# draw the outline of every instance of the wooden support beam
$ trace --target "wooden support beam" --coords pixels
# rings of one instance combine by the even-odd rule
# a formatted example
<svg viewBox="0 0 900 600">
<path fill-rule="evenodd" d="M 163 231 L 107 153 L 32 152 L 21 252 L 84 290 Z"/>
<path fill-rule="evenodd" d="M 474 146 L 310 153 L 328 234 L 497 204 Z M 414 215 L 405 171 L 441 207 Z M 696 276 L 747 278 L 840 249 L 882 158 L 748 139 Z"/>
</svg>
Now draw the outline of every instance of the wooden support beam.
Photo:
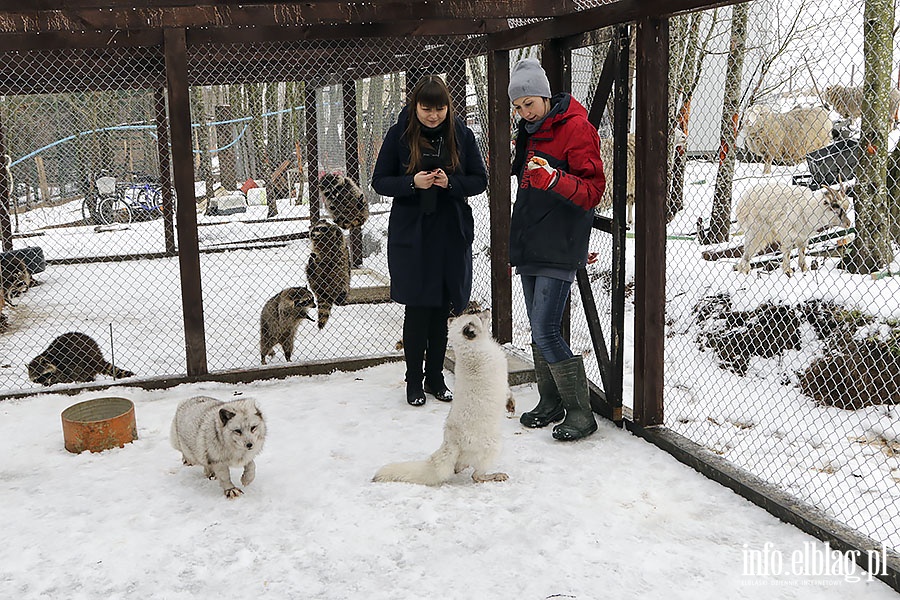
<svg viewBox="0 0 900 600">
<path fill-rule="evenodd" d="M 263 26 L 300 26 L 312 24 L 391 23 L 400 20 L 409 20 L 411 15 L 422 21 L 459 19 L 473 21 L 488 19 L 526 19 L 550 17 L 567 14 L 577 10 L 574 0 L 481 0 L 477 2 L 421 2 L 410 0 L 386 2 L 280 2 L 228 5 L 218 2 L 214 5 L 173 5 L 159 2 L 154 6 L 73 7 L 68 2 L 65 8 L 39 9 L 10 0 L 0 0 L 0 33 L 139 29 L 248 27 Z"/>
<path fill-rule="evenodd" d="M 637 26 L 635 188 L 635 221 L 639 224 L 635 238 L 635 292 L 634 379 L 635 383 L 634 422 L 643 427 L 663 424 L 663 388 L 664 370 L 666 199 L 667 187 L 668 87 L 659 83 L 668 80 L 669 31 L 667 18 L 649 17 L 639 21 Z"/>
<path fill-rule="evenodd" d="M 490 53 L 487 62 L 489 131 L 488 135 L 489 149 L 487 158 L 488 162 L 490 215 L 492 324 L 494 336 L 500 343 L 512 342 L 512 315 L 511 268 L 509 262 L 510 213 L 511 199 L 511 168 L 509 152 L 511 142 L 509 125 L 510 107 L 508 91 L 510 67 L 508 51 L 502 50 Z"/>
<path fill-rule="evenodd" d="M 203 375 L 208 373 L 197 225 L 196 204 L 194 200 L 194 176 L 192 152 L 192 141 L 185 33 L 183 29 L 170 29 L 165 31 L 165 56 L 168 98 L 168 104 L 174 177 L 177 196 L 181 199 L 178 203 L 176 212 L 177 222 L 178 246 L 186 352 L 186 369 L 189 376 Z"/>
<path fill-rule="evenodd" d="M 317 103 L 317 87 L 307 80 L 304 84 L 304 121 L 305 131 L 306 165 L 305 170 L 308 189 L 309 211 L 311 225 L 318 222 L 320 213 L 319 186 Z M 302 185 L 300 194 L 302 195 Z"/>
<path fill-rule="evenodd" d="M 259 7 L 275 8 L 309 4 L 309 0 L 286 0 L 263 2 L 247 2 L 247 0 L 205 0 L 200 2 L 188 0 L 66 0 L 63 9 L 59 0 L 33 0 L 26 5 L 28 11 L 48 11 L 57 12 L 74 10 L 97 9 L 116 11 L 139 9 L 163 10 L 167 9 L 201 7 L 205 8 L 228 7 L 240 8 L 251 5 Z M 576 10 L 577 4 L 569 0 L 490 0 L 481 3 L 487 11 L 499 11 L 516 15 L 522 18 L 529 16 L 545 16 Z M 21 0 L 0 0 L 0 12 L 22 12 L 23 6 Z M 417 8 L 423 3 L 404 0 L 389 3 L 400 9 Z M 345 0 L 316 0 L 315 5 L 333 6 L 337 5 L 358 4 Z M 457 7 L 457 10 L 471 10 L 467 7 Z M 347 11 L 353 7 L 344 7 Z"/>
<path fill-rule="evenodd" d="M 466 63 L 465 58 L 458 58 L 450 63 L 447 69 L 447 78 L 446 82 L 450 90 L 454 107 L 455 114 L 466 120 L 466 86 L 467 82 L 466 77 Z"/>
<path fill-rule="evenodd" d="M 622 419 L 623 406 L 624 345 L 625 335 L 626 237 L 626 212 L 627 178 L 620 176 L 613 189 L 614 206 L 612 223 L 613 259 L 611 281 L 612 299 L 611 310 L 610 363 L 610 387 L 606 389 L 607 399 L 619 421 Z M 629 117 L 631 81 L 630 76 L 630 41 L 629 26 L 623 24 L 616 27 L 616 36 L 608 52 L 614 57 L 612 73 L 614 81 L 613 137 L 619 141 L 614 148 L 613 165 L 615 173 L 623 174 L 627 172 L 627 136 L 630 129 Z M 608 180 L 606 185 L 613 185 Z"/>
<path fill-rule="evenodd" d="M 11 179 L 11 173 L 8 169 L 8 154 L 5 139 L 5 129 L 3 123 L 2 114 L 0 114 L 0 242 L 2 242 L 2 251 L 9 251 L 13 249 L 12 225 L 10 215 L 10 210 L 14 205 L 17 200 Z"/>
<path fill-rule="evenodd" d="M 748 0 L 730 1 L 688 0 L 617 0 L 597 7 L 571 13 L 536 23 L 525 25 L 489 35 L 489 47 L 493 50 L 504 49 L 508 50 L 541 43 L 547 39 L 565 38 L 617 24 L 631 22 L 648 17 L 663 18 L 691 11 L 708 9 L 740 3 Z"/>
<path fill-rule="evenodd" d="M 174 214 L 175 210 L 170 170 L 171 170 L 171 158 L 169 144 L 169 136 L 168 123 L 166 119 L 166 107 L 165 100 L 166 92 L 164 88 L 156 88 L 154 92 L 155 104 L 155 118 L 157 137 L 157 144 L 159 179 L 162 191 L 162 205 L 164 236 L 164 241 L 166 253 L 174 256 L 176 252 Z"/>
<path fill-rule="evenodd" d="M 344 148 L 345 155 L 346 175 L 356 183 L 360 184 L 360 157 L 359 136 L 357 90 L 356 81 L 352 79 L 347 79 L 342 82 L 343 116 Z M 358 268 L 362 266 L 363 260 L 363 243 L 361 227 L 356 227 L 349 230 L 348 241 L 351 268 Z"/>
</svg>

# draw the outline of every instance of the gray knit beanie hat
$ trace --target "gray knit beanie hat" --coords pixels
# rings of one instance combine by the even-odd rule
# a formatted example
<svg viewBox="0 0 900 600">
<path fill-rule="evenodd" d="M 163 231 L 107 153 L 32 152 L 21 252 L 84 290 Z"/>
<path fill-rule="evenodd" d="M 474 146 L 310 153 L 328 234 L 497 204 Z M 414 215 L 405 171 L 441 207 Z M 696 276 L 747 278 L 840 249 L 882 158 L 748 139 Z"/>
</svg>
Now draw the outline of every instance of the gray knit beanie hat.
<svg viewBox="0 0 900 600">
<path fill-rule="evenodd" d="M 551 94 L 549 81 L 539 61 L 533 58 L 525 58 L 514 64 L 510 77 L 508 91 L 510 102 L 525 96 L 535 96 L 545 98 L 550 98 Z"/>
</svg>

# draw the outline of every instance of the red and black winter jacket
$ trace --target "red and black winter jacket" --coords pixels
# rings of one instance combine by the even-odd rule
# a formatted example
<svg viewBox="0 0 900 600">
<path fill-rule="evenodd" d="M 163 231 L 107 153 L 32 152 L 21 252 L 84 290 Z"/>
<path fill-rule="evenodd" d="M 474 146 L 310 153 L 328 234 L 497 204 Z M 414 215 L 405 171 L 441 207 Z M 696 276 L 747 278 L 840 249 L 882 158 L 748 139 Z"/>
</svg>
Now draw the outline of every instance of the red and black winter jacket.
<svg viewBox="0 0 900 600">
<path fill-rule="evenodd" d="M 524 122 L 520 122 L 513 171 L 519 183 L 511 221 L 510 244 L 510 263 L 514 266 L 546 267 L 573 271 L 586 265 L 589 239 L 593 221 L 593 208 L 599 204 L 606 185 L 600 151 L 600 142 L 597 130 L 588 120 L 586 109 L 568 93 L 560 93 L 551 98 L 551 106 L 556 107 L 535 132 L 527 134 Z M 531 187 L 527 161 L 534 156 L 542 157 L 559 172 L 559 178 L 550 190 Z"/>
</svg>

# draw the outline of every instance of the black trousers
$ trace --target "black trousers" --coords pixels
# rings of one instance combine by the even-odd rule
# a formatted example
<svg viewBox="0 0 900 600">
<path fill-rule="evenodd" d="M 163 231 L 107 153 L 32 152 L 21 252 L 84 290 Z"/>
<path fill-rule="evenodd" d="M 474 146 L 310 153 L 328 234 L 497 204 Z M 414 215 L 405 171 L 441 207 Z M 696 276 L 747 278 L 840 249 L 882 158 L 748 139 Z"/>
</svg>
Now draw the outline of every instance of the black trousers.
<svg viewBox="0 0 900 600">
<path fill-rule="evenodd" d="M 406 380 L 409 385 L 421 385 L 424 377 L 430 386 L 438 388 L 443 387 L 443 365 L 447 347 L 449 305 L 439 307 L 424 307 L 406 306 L 403 329 L 403 342 L 406 365 Z"/>
</svg>

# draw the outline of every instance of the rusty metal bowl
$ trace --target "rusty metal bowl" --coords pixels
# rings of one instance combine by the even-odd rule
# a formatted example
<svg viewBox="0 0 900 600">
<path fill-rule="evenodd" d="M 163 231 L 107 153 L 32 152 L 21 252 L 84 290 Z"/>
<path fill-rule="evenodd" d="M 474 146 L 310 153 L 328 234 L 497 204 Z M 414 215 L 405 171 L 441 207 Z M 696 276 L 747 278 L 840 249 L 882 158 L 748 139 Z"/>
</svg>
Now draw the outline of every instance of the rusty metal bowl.
<svg viewBox="0 0 900 600">
<path fill-rule="evenodd" d="M 61 414 L 65 448 L 71 453 L 80 453 L 86 450 L 97 452 L 116 447 L 121 447 L 137 438 L 137 432 L 133 402 L 125 398 L 117 397 L 103 397 L 77 403 L 65 409 Z"/>
</svg>

